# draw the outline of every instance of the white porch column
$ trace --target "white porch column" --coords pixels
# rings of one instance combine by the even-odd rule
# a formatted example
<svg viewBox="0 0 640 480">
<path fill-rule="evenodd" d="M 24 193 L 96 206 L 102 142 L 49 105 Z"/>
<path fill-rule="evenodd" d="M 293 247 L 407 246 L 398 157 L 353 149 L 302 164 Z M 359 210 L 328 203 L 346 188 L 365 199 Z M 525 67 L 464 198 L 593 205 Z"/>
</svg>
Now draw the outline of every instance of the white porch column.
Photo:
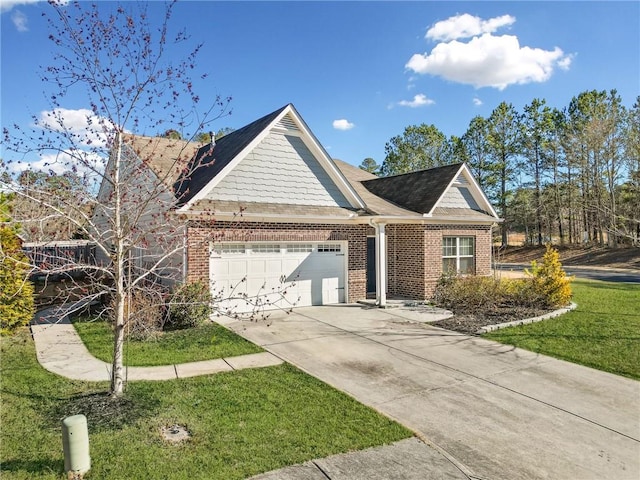
<svg viewBox="0 0 640 480">
<path fill-rule="evenodd" d="M 386 241 L 385 224 L 376 224 L 376 287 L 376 304 L 380 307 L 386 307 L 386 291 L 387 287 L 386 283 L 387 277 L 387 252 Z"/>
</svg>

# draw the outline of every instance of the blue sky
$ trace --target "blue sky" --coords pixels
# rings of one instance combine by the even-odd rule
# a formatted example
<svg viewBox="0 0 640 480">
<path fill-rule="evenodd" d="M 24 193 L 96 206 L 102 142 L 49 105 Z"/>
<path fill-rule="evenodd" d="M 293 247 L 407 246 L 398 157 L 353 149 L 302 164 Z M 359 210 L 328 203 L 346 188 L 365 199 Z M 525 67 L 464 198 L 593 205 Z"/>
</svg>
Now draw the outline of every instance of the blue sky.
<svg viewBox="0 0 640 480">
<path fill-rule="evenodd" d="M 202 97 L 232 96 L 232 114 L 217 121 L 211 128 L 240 127 L 288 103 L 292 103 L 331 155 L 357 165 L 367 156 L 383 163 L 385 142 L 411 124 L 432 123 L 447 135 L 462 135 L 474 115 L 488 116 L 501 101 L 511 102 L 519 110 L 535 98 L 545 98 L 551 107 L 566 107 L 572 97 L 586 90 L 617 89 L 627 107 L 640 95 L 640 2 L 239 2 L 187 1 L 178 3 L 172 24 L 186 27 L 195 42 L 205 42 L 200 61 L 210 77 L 196 86 Z M 53 50 L 41 12 L 49 7 L 43 1 L 1 0 L 1 125 L 29 125 L 31 116 L 50 108 L 42 93 L 48 87 L 39 80 L 38 67 L 50 64 Z M 70 110 L 89 107 L 79 98 L 70 97 L 62 105 Z M 159 10 L 163 5 L 154 1 L 150 8 Z"/>
</svg>

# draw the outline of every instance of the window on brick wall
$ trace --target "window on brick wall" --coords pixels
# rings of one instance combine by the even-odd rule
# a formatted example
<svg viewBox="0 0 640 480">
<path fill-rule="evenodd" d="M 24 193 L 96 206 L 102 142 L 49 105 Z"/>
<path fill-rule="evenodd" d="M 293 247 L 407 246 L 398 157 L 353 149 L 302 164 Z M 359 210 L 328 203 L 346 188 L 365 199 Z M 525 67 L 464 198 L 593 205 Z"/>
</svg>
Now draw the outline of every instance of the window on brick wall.
<svg viewBox="0 0 640 480">
<path fill-rule="evenodd" d="M 443 237 L 442 251 L 443 263 L 443 273 L 448 274 L 475 274 L 475 254 L 474 237 Z"/>
</svg>

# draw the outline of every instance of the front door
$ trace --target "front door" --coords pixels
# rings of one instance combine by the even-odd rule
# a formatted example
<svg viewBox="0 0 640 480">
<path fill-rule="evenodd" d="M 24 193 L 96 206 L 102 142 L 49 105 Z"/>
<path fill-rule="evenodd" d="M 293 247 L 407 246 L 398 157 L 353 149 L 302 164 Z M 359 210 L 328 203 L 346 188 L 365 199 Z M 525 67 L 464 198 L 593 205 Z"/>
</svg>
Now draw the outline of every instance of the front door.
<svg viewBox="0 0 640 480">
<path fill-rule="evenodd" d="M 375 237 L 367 237 L 367 265 L 366 263 L 367 280 L 366 284 L 367 290 L 367 294 L 376 294 L 376 244 Z"/>
</svg>

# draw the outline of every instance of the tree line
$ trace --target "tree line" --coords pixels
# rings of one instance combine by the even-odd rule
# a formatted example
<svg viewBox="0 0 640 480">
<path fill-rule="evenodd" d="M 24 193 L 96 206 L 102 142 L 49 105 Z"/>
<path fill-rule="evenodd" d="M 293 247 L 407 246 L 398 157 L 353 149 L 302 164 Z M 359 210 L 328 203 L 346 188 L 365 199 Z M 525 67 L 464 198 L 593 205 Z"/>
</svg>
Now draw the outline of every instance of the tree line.
<svg viewBox="0 0 640 480">
<path fill-rule="evenodd" d="M 625 107 L 617 90 L 603 91 L 592 90 L 583 92 L 572 98 L 567 107 L 561 109 L 549 107 L 544 99 L 534 99 L 520 111 L 508 102 L 501 102 L 487 118 L 480 116 L 473 117 L 464 135 L 447 137 L 434 125 L 421 124 L 406 127 L 403 133 L 390 139 L 385 146 L 385 158 L 381 166 L 370 158 L 365 158 L 360 167 L 377 175 L 388 176 L 465 161 L 503 220 L 500 229 L 502 246 L 507 245 L 509 232 L 524 232 L 526 243 L 538 245 L 551 241 L 562 244 L 588 243 L 615 247 L 621 244 L 640 246 L 640 95 L 631 108 Z"/>
</svg>

